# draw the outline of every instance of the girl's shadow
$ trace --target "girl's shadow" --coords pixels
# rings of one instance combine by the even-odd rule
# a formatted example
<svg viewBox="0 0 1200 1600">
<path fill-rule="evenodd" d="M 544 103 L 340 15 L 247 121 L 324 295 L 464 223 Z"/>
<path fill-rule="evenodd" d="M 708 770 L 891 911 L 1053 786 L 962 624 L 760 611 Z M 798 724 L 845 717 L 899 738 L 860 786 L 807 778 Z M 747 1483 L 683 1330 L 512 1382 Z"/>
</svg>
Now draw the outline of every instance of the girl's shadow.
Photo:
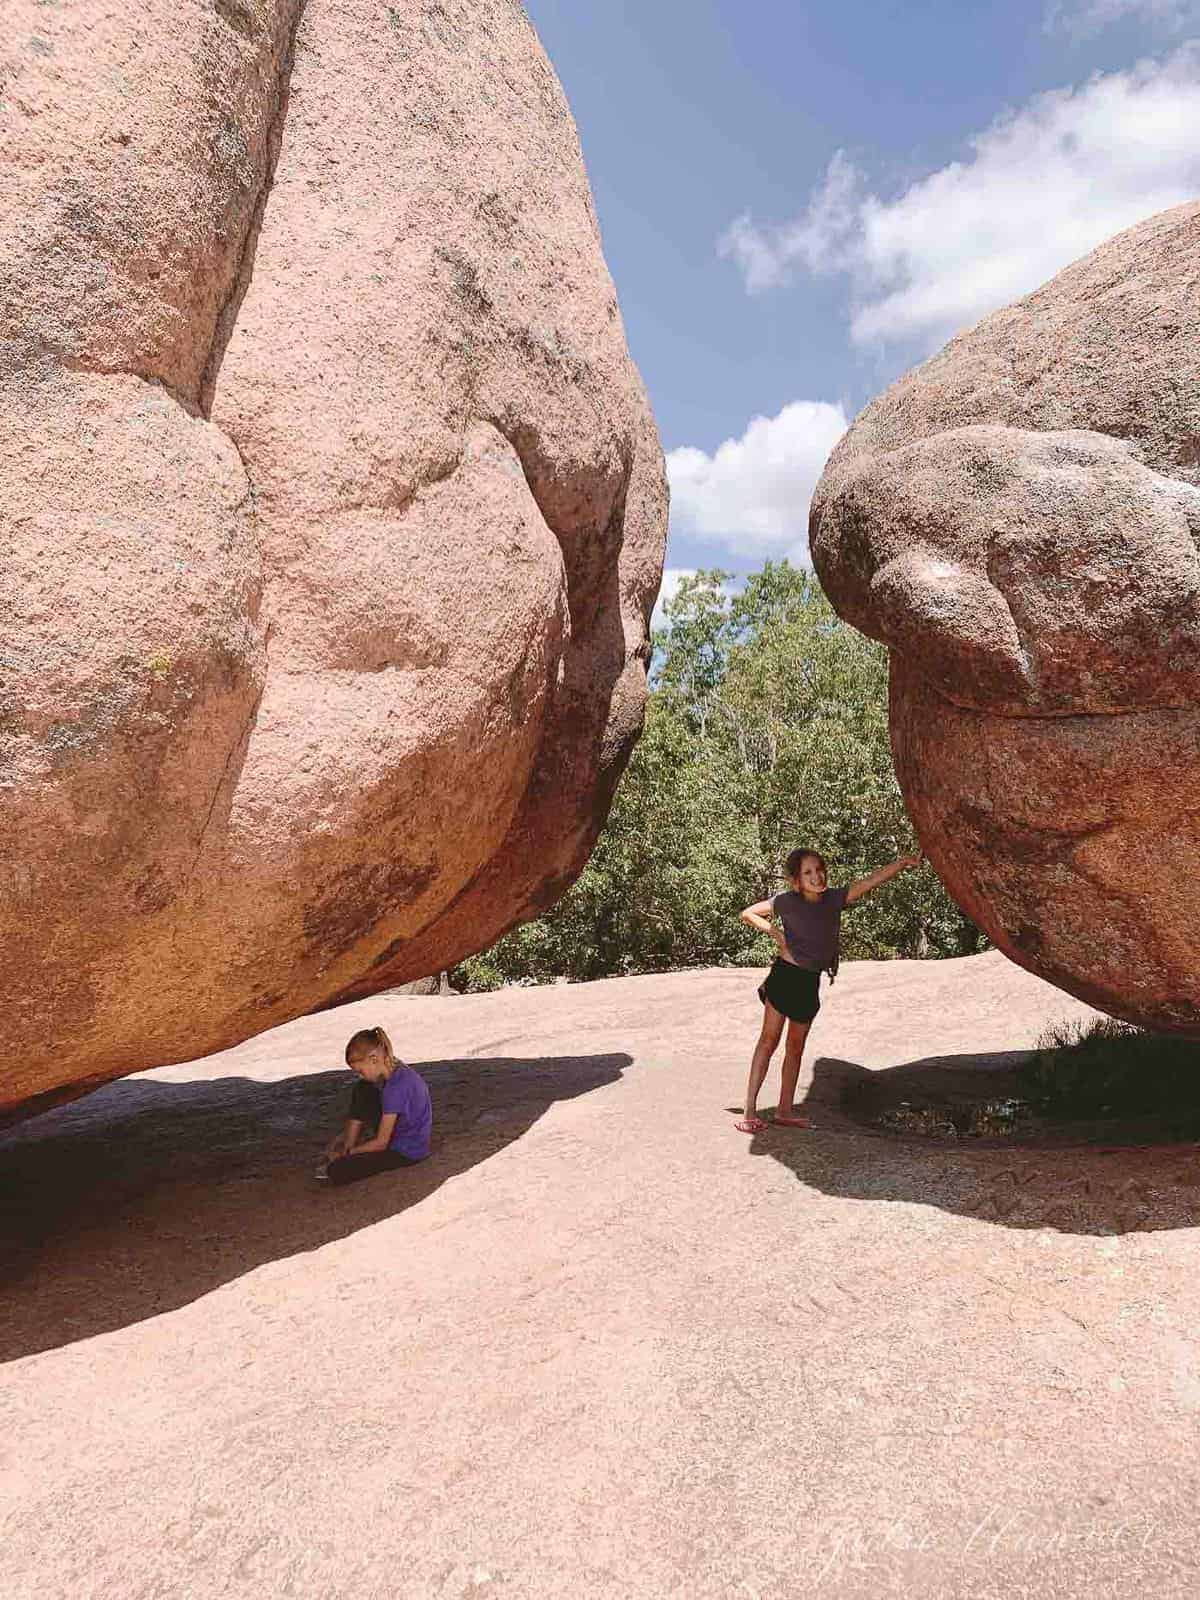
<svg viewBox="0 0 1200 1600">
<path fill-rule="evenodd" d="M 931 1057 L 875 1072 L 855 1063 L 827 1057 L 816 1060 L 810 1090 L 797 1110 L 812 1118 L 813 1132 L 771 1128 L 751 1139 L 751 1153 L 773 1157 L 807 1185 L 828 1194 L 857 1199 L 925 1205 L 1019 1229 L 1050 1229 L 1069 1234 L 1108 1235 L 1200 1226 L 1200 1170 L 1196 1142 L 1140 1143 L 1090 1137 L 1072 1131 L 1023 1139 L 1020 1133 L 976 1139 L 897 1134 L 869 1125 L 870 1109 L 897 1099 L 955 1099 L 975 1090 L 981 1099 L 1005 1092 L 1022 1052 Z"/>
<path fill-rule="evenodd" d="M 83 1339 L 177 1308 L 264 1263 L 309 1251 L 400 1212 L 525 1133 L 555 1101 L 576 1097 L 618 1080 L 632 1058 L 612 1054 L 586 1057 L 467 1060 L 417 1064 L 434 1097 L 435 1131 L 431 1158 L 418 1166 L 338 1190 L 315 1182 L 312 1169 L 344 1116 L 353 1079 L 348 1071 L 331 1071 L 269 1082 L 230 1077 L 180 1084 L 147 1078 L 122 1080 L 0 1136 L 0 1363 Z"/>
</svg>

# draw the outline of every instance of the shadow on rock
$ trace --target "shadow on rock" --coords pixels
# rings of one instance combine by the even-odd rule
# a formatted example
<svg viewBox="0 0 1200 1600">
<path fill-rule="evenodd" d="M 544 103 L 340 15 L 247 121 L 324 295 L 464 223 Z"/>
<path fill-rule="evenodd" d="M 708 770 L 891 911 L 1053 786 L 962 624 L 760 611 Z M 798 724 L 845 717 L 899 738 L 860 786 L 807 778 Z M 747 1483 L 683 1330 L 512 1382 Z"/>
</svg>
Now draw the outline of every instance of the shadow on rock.
<svg viewBox="0 0 1200 1600">
<path fill-rule="evenodd" d="M 751 1154 L 771 1156 L 813 1189 L 847 1198 L 924 1205 L 1020 1229 L 1051 1229 L 1068 1234 L 1109 1235 L 1200 1226 L 1200 1168 L 1196 1144 L 1086 1142 L 1065 1135 L 1022 1142 L 1020 1135 L 954 1139 L 899 1135 L 864 1125 L 864 1114 L 902 1094 L 954 1100 L 973 1088 L 980 1098 L 1007 1092 L 1024 1052 L 923 1058 L 881 1072 L 829 1057 L 816 1060 L 810 1089 L 800 1110 L 812 1118 L 814 1132 L 771 1128 L 751 1139 Z"/>
<path fill-rule="evenodd" d="M 615 1082 L 633 1061 L 624 1053 L 586 1057 L 466 1060 L 417 1064 L 432 1089 L 436 1124 L 431 1157 L 421 1165 L 338 1190 L 316 1183 L 312 1169 L 344 1115 L 353 1078 L 347 1071 L 324 1072 L 269 1082 L 230 1077 L 185 1083 L 126 1079 L 28 1123 L 0 1141 L 0 1259 L 3 1263 L 0 1362 L 47 1350 L 171 1311 L 266 1263 L 318 1248 L 406 1209 L 524 1134 L 551 1105 Z"/>
</svg>

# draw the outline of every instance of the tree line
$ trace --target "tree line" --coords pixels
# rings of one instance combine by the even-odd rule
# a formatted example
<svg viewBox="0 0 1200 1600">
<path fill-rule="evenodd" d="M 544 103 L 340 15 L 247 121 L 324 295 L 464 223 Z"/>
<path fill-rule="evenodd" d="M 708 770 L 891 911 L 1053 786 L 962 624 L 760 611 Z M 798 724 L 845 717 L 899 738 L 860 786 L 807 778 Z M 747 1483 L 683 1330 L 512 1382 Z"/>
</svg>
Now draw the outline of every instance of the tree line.
<svg viewBox="0 0 1200 1600">
<path fill-rule="evenodd" d="M 511 932 L 488 951 L 461 964 L 451 978 L 455 988 L 479 990 L 517 981 L 580 980 L 709 965 L 767 965 L 775 947 L 738 921 L 739 910 L 784 888 L 781 865 L 792 848 L 804 844 L 825 854 L 834 884 L 862 875 L 917 846 L 892 766 L 888 727 L 886 650 L 841 622 L 811 574 L 785 561 L 767 564 L 736 590 L 729 574 L 714 568 L 685 578 L 664 609 L 666 625 L 655 633 L 647 723 L 615 799 L 607 825 L 579 881 L 550 913 Z M 845 958 L 940 957 L 973 953 L 985 942 L 928 868 L 903 877 L 855 907 L 842 924 Z"/>
</svg>

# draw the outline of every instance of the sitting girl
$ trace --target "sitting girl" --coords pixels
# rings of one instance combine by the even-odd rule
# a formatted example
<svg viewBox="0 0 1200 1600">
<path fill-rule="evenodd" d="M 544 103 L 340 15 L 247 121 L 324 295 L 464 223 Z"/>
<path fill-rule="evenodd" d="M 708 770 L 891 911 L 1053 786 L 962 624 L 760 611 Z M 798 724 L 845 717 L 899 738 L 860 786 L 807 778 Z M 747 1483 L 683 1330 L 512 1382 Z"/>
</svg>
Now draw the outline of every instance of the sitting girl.
<svg viewBox="0 0 1200 1600">
<path fill-rule="evenodd" d="M 348 1119 L 328 1150 L 316 1176 L 323 1181 L 342 1186 L 388 1170 L 415 1164 L 429 1156 L 433 1112 L 428 1087 L 418 1073 L 396 1058 L 387 1034 L 381 1027 L 356 1032 L 346 1045 L 345 1061 L 359 1079 L 352 1093 Z"/>
</svg>

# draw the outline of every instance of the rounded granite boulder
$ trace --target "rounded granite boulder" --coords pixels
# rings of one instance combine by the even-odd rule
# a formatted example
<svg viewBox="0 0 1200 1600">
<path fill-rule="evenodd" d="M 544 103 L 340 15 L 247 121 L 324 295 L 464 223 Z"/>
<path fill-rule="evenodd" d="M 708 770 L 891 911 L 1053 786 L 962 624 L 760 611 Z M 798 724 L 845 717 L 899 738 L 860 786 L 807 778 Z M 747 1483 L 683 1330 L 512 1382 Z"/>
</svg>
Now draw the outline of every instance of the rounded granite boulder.
<svg viewBox="0 0 1200 1600">
<path fill-rule="evenodd" d="M 958 903 L 1012 959 L 1104 1011 L 1150 1027 L 1200 1034 L 1200 353 L 1200 204 L 1163 213 L 1105 244 L 1031 296 L 983 321 L 869 405 L 834 451 L 814 500 L 810 537 L 817 572 L 841 616 L 891 648 L 892 736 L 898 774 L 923 846 Z"/>
<path fill-rule="evenodd" d="M 5 1019 L 0 1114 L 21 1114 L 138 1068 L 204 1055 L 297 1015 L 443 969 L 557 899 L 585 862 L 642 721 L 650 614 L 661 574 L 668 508 L 662 454 L 643 388 L 629 357 L 574 127 L 560 88 L 518 0 L 149 0 L 134 10 L 88 0 L 57 8 L 12 0 L 0 49 L 0 154 L 11 181 L 0 194 L 0 511 L 9 533 L 0 583 L 0 1005 Z"/>
</svg>

